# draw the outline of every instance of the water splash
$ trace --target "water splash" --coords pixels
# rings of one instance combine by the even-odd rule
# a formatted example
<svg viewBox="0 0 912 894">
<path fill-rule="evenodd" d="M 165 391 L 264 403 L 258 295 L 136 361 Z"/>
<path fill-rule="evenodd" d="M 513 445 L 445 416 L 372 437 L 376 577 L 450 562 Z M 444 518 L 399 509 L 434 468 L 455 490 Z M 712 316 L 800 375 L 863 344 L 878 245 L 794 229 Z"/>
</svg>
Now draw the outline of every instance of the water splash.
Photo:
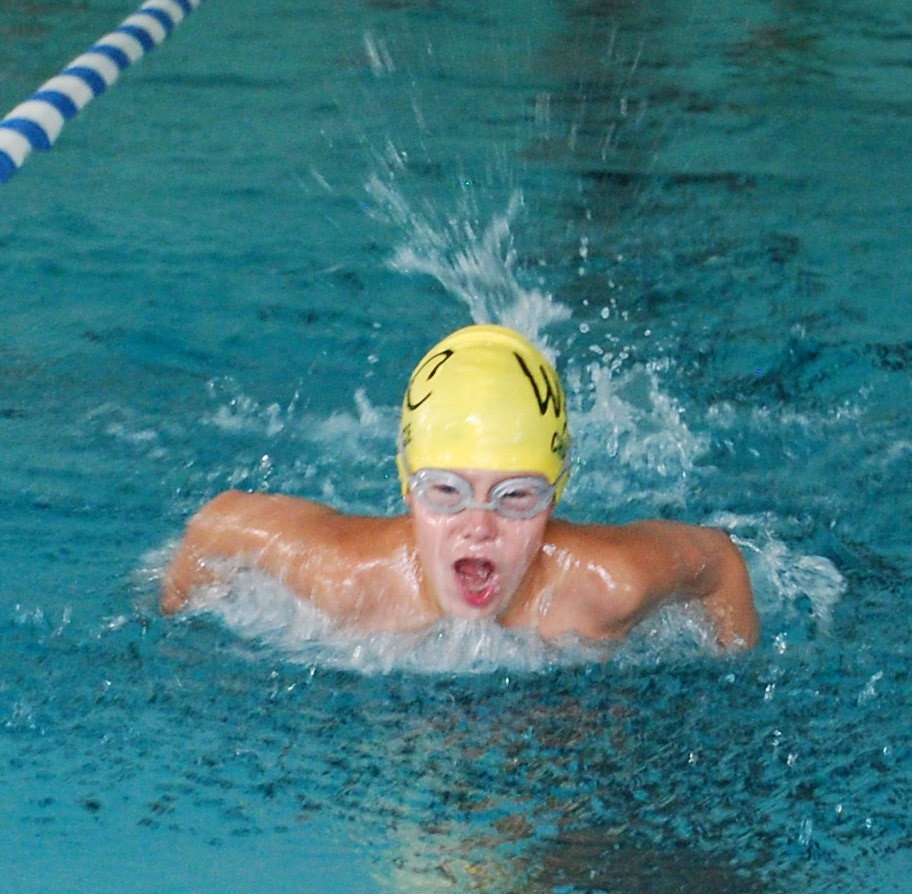
<svg viewBox="0 0 912 894">
<path fill-rule="evenodd" d="M 760 615 L 775 622 L 785 621 L 794 631 L 794 623 L 809 620 L 812 628 L 826 634 L 830 630 L 835 608 L 846 589 L 846 581 L 833 562 L 823 556 L 802 554 L 787 545 L 776 533 L 779 522 L 773 514 L 745 515 L 722 513 L 713 518 L 713 522 L 731 533 L 735 542 L 745 555 L 754 585 Z"/>
<path fill-rule="evenodd" d="M 266 653 L 286 662 L 307 667 L 350 671 L 367 675 L 397 673 L 473 675 L 499 673 L 524 675 L 561 667 L 576 667 L 613 662 L 620 670 L 666 663 L 718 652 L 711 626 L 700 610 L 685 604 L 668 605 L 637 627 L 626 641 L 597 641 L 570 634 L 546 641 L 536 631 L 504 628 L 493 621 L 468 621 L 448 617 L 421 631 L 405 633 L 364 632 L 345 627 L 271 577 L 240 562 L 223 560 L 219 564 L 226 582 L 197 589 L 175 623 L 188 624 L 199 618 L 213 618 L 234 634 L 253 662 Z M 159 584 L 177 546 L 175 542 L 147 553 L 133 580 L 138 596 L 136 611 L 143 616 L 154 614 Z"/>
<path fill-rule="evenodd" d="M 203 424 L 209 424 L 226 433 L 258 433 L 267 438 L 275 437 L 285 430 L 289 423 L 295 419 L 300 394 L 296 393 L 288 405 L 283 406 L 276 402 L 271 402 L 265 406 L 241 392 L 235 380 L 230 377 L 223 377 L 209 381 L 207 385 L 210 400 L 215 404 L 214 410 L 202 417 Z"/>
<path fill-rule="evenodd" d="M 390 416 L 393 409 L 373 406 L 364 387 L 356 388 L 352 396 L 355 412 L 338 410 L 325 417 L 314 416 L 304 411 L 298 390 L 287 404 L 276 402 L 264 404 L 248 396 L 235 380 L 228 376 L 208 382 L 207 389 L 213 408 L 201 417 L 201 423 L 215 428 L 228 435 L 247 434 L 266 440 L 281 438 L 306 442 L 329 443 L 334 450 L 342 450 L 348 453 L 357 452 L 357 446 L 362 440 L 389 436 L 390 426 L 395 422 Z"/>
<path fill-rule="evenodd" d="M 580 370 L 567 369 L 564 378 L 573 404 L 574 460 L 579 472 L 585 466 L 588 491 L 595 490 L 606 503 L 637 501 L 681 506 L 686 500 L 688 477 L 708 446 L 708 438 L 692 431 L 685 422 L 682 406 L 663 388 L 662 378 L 672 366 L 668 358 L 632 365 L 630 349 L 614 343 L 609 354 L 599 347 L 599 359 Z M 482 225 L 470 191 L 461 192 L 454 213 L 444 215 L 438 207 L 426 202 L 417 204 L 409 200 L 403 186 L 408 167 L 387 161 L 381 167 L 385 173 L 372 175 L 366 187 L 381 214 L 404 234 L 388 263 L 400 273 L 430 275 L 455 298 L 466 305 L 475 323 L 499 322 L 519 330 L 538 343 L 553 360 L 559 349 L 549 345 L 545 329 L 572 316 L 570 309 L 542 287 L 528 288 L 520 282 L 514 233 L 515 224 L 524 207 L 522 192 L 514 189 L 504 210 Z M 572 500 L 579 474 L 572 477 L 568 497 Z M 399 153 L 387 153 L 389 157 L 400 160 Z"/>
<path fill-rule="evenodd" d="M 434 277 L 454 298 L 465 303 L 475 323 L 496 322 L 514 328 L 546 348 L 547 340 L 544 331 L 550 324 L 570 318 L 570 310 L 544 291 L 523 286 L 519 281 L 512 225 L 523 208 L 522 192 L 515 190 L 510 197 L 506 209 L 485 224 L 480 224 L 470 199 L 463 197 L 455 214 L 443 218 L 435 207 L 425 204 L 419 208 L 409 201 L 396 182 L 373 175 L 365 187 L 381 213 L 405 233 L 405 239 L 395 250 L 389 262 L 392 268 L 404 274 L 422 274 Z"/>
<path fill-rule="evenodd" d="M 343 627 L 267 575 L 235 565 L 225 567 L 232 583 L 202 588 L 193 594 L 186 618 L 201 613 L 215 617 L 246 642 L 263 646 L 293 663 L 374 674 L 396 671 L 469 674 L 503 671 L 534 673 L 555 663 L 569 664 L 606 658 L 616 647 L 568 639 L 557 645 L 549 644 L 531 631 L 505 629 L 495 623 L 445 619 L 427 629 L 413 633 L 386 633 L 362 632 Z"/>
<path fill-rule="evenodd" d="M 685 420 L 684 408 L 663 386 L 662 377 L 672 371 L 669 359 L 629 364 L 627 352 L 622 349 L 617 353 L 603 358 L 567 379 L 572 382 L 574 449 L 577 464 L 585 475 L 585 491 L 599 494 L 602 503 L 616 507 L 633 502 L 645 502 L 652 505 L 684 506 L 688 495 L 689 476 L 708 449 L 709 439 L 705 434 L 691 430 Z M 569 491 L 572 497 L 574 484 Z"/>
</svg>

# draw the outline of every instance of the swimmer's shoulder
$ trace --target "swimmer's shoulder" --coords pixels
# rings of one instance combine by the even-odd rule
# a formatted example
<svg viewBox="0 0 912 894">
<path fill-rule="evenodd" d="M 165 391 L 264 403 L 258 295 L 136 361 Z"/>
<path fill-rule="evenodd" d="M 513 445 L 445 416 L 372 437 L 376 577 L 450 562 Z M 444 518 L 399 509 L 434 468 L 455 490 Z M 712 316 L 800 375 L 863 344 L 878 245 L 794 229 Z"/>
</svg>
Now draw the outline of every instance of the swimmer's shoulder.
<svg viewBox="0 0 912 894">
<path fill-rule="evenodd" d="M 637 554 L 642 535 L 632 526 L 580 524 L 555 519 L 549 522 L 543 545 L 542 585 L 549 595 L 549 619 L 543 619 L 546 626 L 554 628 L 547 636 L 571 630 L 593 638 L 620 638 L 626 635 L 639 617 L 643 607 L 644 583 L 643 556 Z"/>
<path fill-rule="evenodd" d="M 733 611 L 738 613 L 738 636 L 749 643 L 757 634 L 749 580 L 742 556 L 727 534 L 720 529 L 664 520 L 644 520 L 617 526 L 577 525 L 556 521 L 547 528 L 543 550 L 557 615 L 575 619 L 572 625 L 586 636 L 593 633 L 584 628 L 588 617 L 594 629 L 603 628 L 605 636 L 624 635 L 650 611 L 667 599 L 701 599 L 726 632 Z"/>
<path fill-rule="evenodd" d="M 629 526 L 573 523 L 559 519 L 551 519 L 545 532 L 544 543 L 546 550 L 573 562 L 580 563 L 609 560 L 613 563 L 627 563 L 629 556 L 635 549 L 636 538 Z"/>
<path fill-rule="evenodd" d="M 632 574 L 639 568 L 651 561 L 675 530 L 693 530 L 692 526 L 663 521 L 636 521 L 624 524 L 577 524 L 554 518 L 549 523 L 545 536 L 545 542 L 583 562 L 609 562 L 621 572 Z"/>
<path fill-rule="evenodd" d="M 337 527 L 344 526 L 344 516 L 327 505 L 300 497 L 281 494 L 228 490 L 219 494 L 202 507 L 191 522 L 191 526 L 222 525 L 237 529 L 255 529 L 265 532 L 293 536 L 321 531 L 328 535 Z"/>
<path fill-rule="evenodd" d="M 234 527 L 260 530 L 287 540 L 301 539 L 313 543 L 322 543 L 343 549 L 357 545 L 362 549 L 372 545 L 378 548 L 388 548 L 393 545 L 401 545 L 410 534 L 410 526 L 403 515 L 391 518 L 351 515 L 340 512 L 325 504 L 297 496 L 228 490 L 215 497 L 197 515 L 201 521 L 211 520 Z"/>
<path fill-rule="evenodd" d="M 200 511 L 199 515 L 209 515 L 252 519 L 325 517 L 335 514 L 334 510 L 323 504 L 300 497 L 259 492 L 248 492 L 232 489 L 219 494 L 208 502 Z"/>
</svg>

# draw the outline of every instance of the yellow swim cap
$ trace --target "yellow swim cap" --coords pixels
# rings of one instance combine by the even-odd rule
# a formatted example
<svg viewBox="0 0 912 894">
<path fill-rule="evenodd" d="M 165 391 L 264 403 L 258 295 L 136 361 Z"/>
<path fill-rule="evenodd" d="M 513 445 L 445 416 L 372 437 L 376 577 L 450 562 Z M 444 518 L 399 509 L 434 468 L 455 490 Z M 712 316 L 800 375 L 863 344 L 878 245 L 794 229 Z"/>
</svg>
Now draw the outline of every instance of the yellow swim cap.
<svg viewBox="0 0 912 894">
<path fill-rule="evenodd" d="M 462 469 L 541 474 L 555 486 L 558 500 L 568 477 L 570 440 L 564 390 L 552 365 L 528 340 L 511 329 L 493 325 L 474 325 L 456 331 L 431 349 L 418 364 L 409 381 L 403 403 L 399 441 L 398 465 L 404 494 L 408 492 L 408 473 L 424 468 Z"/>
</svg>

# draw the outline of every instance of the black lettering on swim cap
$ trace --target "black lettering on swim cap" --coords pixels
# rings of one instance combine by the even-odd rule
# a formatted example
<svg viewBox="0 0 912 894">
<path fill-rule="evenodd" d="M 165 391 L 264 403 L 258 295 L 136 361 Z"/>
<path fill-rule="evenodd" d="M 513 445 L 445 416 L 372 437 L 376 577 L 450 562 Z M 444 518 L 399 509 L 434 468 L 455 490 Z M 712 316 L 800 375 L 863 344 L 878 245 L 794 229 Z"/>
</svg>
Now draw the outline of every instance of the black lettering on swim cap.
<svg viewBox="0 0 912 894">
<path fill-rule="evenodd" d="M 565 421 L 563 428 L 560 432 L 556 431 L 553 433 L 551 443 L 551 451 L 562 460 L 566 458 L 569 450 L 569 440 L 570 442 L 568 427 Z"/>
<path fill-rule="evenodd" d="M 452 349 L 445 349 L 426 359 L 415 371 L 410 380 L 406 394 L 406 405 L 410 411 L 414 411 L 424 403 L 431 395 L 433 391 L 429 391 L 418 400 L 414 400 L 412 396 L 412 388 L 425 368 L 432 364 L 434 364 L 432 369 L 425 378 L 428 383 L 434 376 L 440 368 L 454 353 Z"/>
<path fill-rule="evenodd" d="M 538 383 L 522 357 L 519 353 L 513 352 L 522 371 L 531 384 L 540 413 L 544 417 L 547 413 L 548 405 L 553 402 L 553 410 L 555 418 L 560 419 L 562 412 L 562 391 L 559 381 L 556 377 L 553 383 L 549 378 L 547 371 L 543 365 L 539 365 L 539 370 L 544 381 L 544 397 Z"/>
</svg>

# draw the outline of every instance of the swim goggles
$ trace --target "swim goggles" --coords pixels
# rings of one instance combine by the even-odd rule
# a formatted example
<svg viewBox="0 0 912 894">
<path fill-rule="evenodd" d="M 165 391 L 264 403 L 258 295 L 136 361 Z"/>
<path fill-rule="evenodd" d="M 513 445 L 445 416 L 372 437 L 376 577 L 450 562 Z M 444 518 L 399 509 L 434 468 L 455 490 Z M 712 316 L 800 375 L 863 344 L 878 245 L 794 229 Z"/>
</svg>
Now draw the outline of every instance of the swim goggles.
<svg viewBox="0 0 912 894">
<path fill-rule="evenodd" d="M 532 518 L 547 508 L 554 500 L 556 487 L 540 476 L 520 476 L 503 480 L 490 489 L 488 502 L 475 501 L 472 483 L 451 470 L 425 468 L 410 474 L 408 478 L 410 491 L 430 510 L 436 513 L 454 515 L 471 508 L 490 510 L 505 518 L 519 520 Z"/>
</svg>

